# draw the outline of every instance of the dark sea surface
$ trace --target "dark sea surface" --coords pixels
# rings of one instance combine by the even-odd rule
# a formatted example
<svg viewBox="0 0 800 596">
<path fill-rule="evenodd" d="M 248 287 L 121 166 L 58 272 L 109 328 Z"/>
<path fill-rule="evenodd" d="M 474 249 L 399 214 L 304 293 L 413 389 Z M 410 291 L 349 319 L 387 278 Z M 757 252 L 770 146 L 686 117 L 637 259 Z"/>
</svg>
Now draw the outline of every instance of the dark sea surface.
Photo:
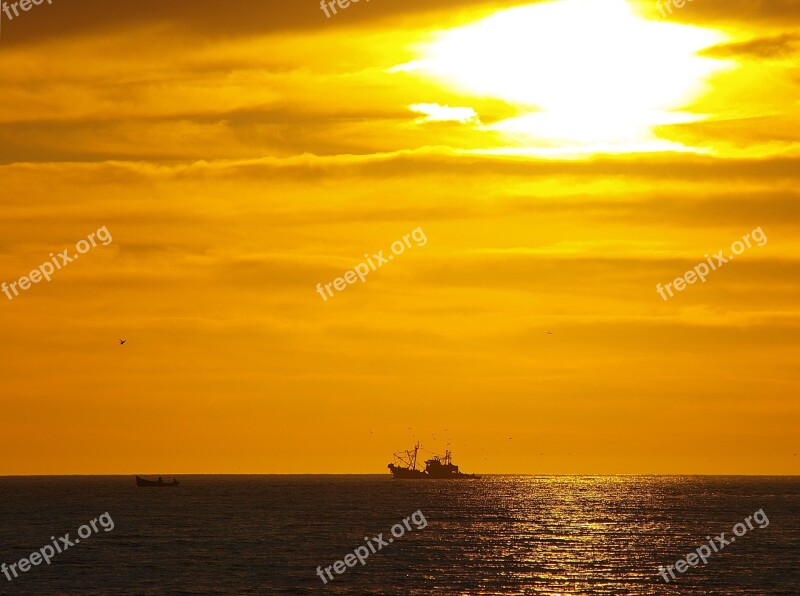
<svg viewBox="0 0 800 596">
<path fill-rule="evenodd" d="M 179 488 L 136 488 L 133 476 L 0 478 L 0 563 L 13 564 L 68 532 L 74 542 L 79 526 L 108 512 L 115 525 L 112 531 L 99 530 L 45 564 L 36 565 L 10 582 L 0 574 L 0 593 L 23 594 L 474 594 L 675 594 L 800 595 L 800 477 L 571 477 L 495 476 L 472 481 L 394 481 L 385 476 L 181 476 Z M 724 531 L 730 540 L 733 526 L 762 508 L 770 523 L 766 528 L 755 527 L 700 564 L 667 585 L 657 572 Z M 412 519 L 405 533 L 359 564 L 324 584 L 315 569 L 332 565 L 380 532 L 387 542 L 393 525 L 420 510 L 428 525 L 420 530 Z"/>
</svg>

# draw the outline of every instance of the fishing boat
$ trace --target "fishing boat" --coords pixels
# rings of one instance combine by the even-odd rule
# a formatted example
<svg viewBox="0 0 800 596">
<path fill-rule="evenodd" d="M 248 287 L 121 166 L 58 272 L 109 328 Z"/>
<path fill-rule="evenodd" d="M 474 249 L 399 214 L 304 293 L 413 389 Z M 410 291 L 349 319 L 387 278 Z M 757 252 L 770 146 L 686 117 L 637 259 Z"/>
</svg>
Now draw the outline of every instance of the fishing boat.
<svg viewBox="0 0 800 596">
<path fill-rule="evenodd" d="M 402 453 L 393 453 L 395 462 L 387 465 L 394 479 L 479 479 L 478 475 L 461 473 L 459 467 L 453 464 L 450 449 L 446 450 L 444 456 L 433 455 L 431 459 L 426 460 L 425 470 L 417 470 L 417 462 L 418 452 L 422 447 L 418 441 L 412 450 L 407 450 Z"/>
<path fill-rule="evenodd" d="M 142 478 L 137 475 L 136 478 L 136 483 L 137 487 L 171 487 L 178 486 L 179 482 L 173 478 L 173 482 L 165 483 L 161 477 L 156 481 L 149 480 Z"/>
</svg>

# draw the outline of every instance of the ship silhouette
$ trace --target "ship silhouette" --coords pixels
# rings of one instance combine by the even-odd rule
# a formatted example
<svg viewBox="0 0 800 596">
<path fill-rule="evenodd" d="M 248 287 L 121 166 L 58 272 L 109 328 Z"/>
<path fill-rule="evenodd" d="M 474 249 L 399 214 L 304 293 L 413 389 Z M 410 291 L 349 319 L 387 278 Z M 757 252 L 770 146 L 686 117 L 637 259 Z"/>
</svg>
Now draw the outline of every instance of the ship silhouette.
<svg viewBox="0 0 800 596">
<path fill-rule="evenodd" d="M 173 481 L 165 483 L 162 477 L 159 477 L 157 481 L 148 480 L 136 475 L 136 485 L 139 487 L 172 487 L 177 486 L 180 484 L 177 480 L 173 478 Z"/>
<path fill-rule="evenodd" d="M 446 450 L 444 456 L 435 455 L 425 462 L 426 466 L 424 471 L 417 469 L 418 452 L 422 447 L 418 441 L 413 450 L 407 450 L 402 453 L 394 453 L 394 462 L 387 465 L 394 479 L 476 479 L 480 476 L 460 472 L 458 466 L 453 464 L 450 449 Z"/>
</svg>

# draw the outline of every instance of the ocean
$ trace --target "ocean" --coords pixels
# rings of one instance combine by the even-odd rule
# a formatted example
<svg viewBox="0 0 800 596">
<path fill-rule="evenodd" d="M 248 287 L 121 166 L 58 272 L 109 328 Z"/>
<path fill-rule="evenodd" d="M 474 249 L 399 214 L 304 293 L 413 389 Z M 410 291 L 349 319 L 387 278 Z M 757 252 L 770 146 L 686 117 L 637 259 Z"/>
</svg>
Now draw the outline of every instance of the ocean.
<svg viewBox="0 0 800 596">
<path fill-rule="evenodd" d="M 0 594 L 342 594 L 367 595 L 442 594 L 641 594 L 800 595 L 800 477 L 489 476 L 473 481 L 396 481 L 386 476 L 178 476 L 181 485 L 175 488 L 137 488 L 132 476 L 0 478 L 0 564 L 16 564 L 18 577 L 0 575 Z M 74 543 L 83 524 L 81 541 L 24 572 L 18 562 L 69 533 L 68 541 Z M 723 533 L 728 544 L 701 562 L 680 573 L 675 563 Z M 666 584 L 658 569 L 673 564 L 675 579 Z M 363 564 L 348 555 L 361 546 Z"/>
</svg>

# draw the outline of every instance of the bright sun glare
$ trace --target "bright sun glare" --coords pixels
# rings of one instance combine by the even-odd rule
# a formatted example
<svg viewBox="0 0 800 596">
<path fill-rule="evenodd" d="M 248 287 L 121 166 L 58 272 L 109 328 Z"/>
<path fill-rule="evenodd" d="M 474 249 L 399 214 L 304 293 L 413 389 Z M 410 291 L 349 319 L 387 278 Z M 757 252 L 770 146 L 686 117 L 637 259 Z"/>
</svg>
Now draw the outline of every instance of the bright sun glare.
<svg viewBox="0 0 800 596">
<path fill-rule="evenodd" d="M 716 31 L 646 19 L 636 14 L 625 0 L 561 0 L 505 10 L 473 24 L 444 32 L 422 48 L 422 59 L 396 68 L 402 71 L 415 71 L 434 78 L 469 96 L 500 99 L 516 106 L 523 114 L 483 128 L 502 132 L 520 146 L 556 153 L 561 152 L 688 150 L 684 146 L 657 139 L 653 127 L 697 120 L 703 117 L 682 111 L 703 91 L 706 78 L 726 66 L 726 62 L 698 56 L 698 52 L 725 39 Z"/>
</svg>

